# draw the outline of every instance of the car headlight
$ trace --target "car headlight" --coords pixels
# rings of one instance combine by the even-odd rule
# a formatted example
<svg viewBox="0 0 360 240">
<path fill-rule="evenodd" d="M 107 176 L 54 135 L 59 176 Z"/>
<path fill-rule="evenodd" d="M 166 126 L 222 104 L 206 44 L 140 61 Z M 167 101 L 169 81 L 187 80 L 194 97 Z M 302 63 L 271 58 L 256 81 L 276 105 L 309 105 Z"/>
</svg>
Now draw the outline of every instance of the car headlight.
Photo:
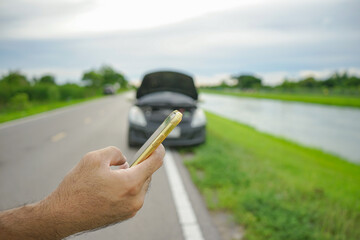
<svg viewBox="0 0 360 240">
<path fill-rule="evenodd" d="M 191 127 L 197 127 L 204 126 L 206 123 L 206 118 L 205 114 L 203 110 L 199 108 L 197 108 L 194 113 L 193 116 L 191 123 Z"/>
<path fill-rule="evenodd" d="M 134 124 L 145 127 L 147 125 L 145 117 L 142 110 L 138 107 L 136 106 L 132 106 L 129 112 L 129 121 Z"/>
</svg>

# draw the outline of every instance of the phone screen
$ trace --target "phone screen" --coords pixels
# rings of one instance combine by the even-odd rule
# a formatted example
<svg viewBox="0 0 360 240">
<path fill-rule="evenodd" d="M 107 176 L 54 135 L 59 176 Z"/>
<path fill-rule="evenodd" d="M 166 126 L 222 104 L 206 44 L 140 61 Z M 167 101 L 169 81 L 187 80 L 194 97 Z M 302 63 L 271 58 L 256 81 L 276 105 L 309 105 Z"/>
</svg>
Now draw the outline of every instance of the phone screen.
<svg viewBox="0 0 360 240">
<path fill-rule="evenodd" d="M 174 110 L 155 131 L 134 156 L 133 163 L 129 166 L 131 167 L 140 163 L 150 156 L 152 153 L 162 142 L 174 128 L 178 125 L 182 118 L 182 114 L 178 111 Z"/>
</svg>

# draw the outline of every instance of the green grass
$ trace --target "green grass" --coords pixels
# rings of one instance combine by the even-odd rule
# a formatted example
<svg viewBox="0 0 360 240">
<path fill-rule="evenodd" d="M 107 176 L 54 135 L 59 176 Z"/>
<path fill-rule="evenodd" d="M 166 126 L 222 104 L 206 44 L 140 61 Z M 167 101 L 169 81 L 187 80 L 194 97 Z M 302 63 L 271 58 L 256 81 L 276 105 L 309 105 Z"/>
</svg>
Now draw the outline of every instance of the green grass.
<svg viewBox="0 0 360 240">
<path fill-rule="evenodd" d="M 360 165 L 349 163 L 338 157 L 279 138 L 259 132 L 248 126 L 231 121 L 212 114 L 207 114 L 208 120 L 208 130 L 207 143 L 196 148 L 182 151 L 194 151 L 194 157 L 185 162 L 195 183 L 202 193 L 209 208 L 213 210 L 222 210 L 230 212 L 238 223 L 245 227 L 246 240 L 270 239 L 291 240 L 316 239 L 323 240 L 327 239 L 348 240 L 360 239 Z"/>
<path fill-rule="evenodd" d="M 23 110 L 14 110 L 2 109 L 0 112 L 0 123 L 1 123 L 21 118 L 36 114 L 63 107 L 79 103 L 93 99 L 100 97 L 101 96 L 97 96 L 97 97 L 88 98 L 84 99 L 80 99 L 67 101 L 63 101 L 46 103 L 36 103 L 32 102 L 28 108 Z"/>
<path fill-rule="evenodd" d="M 55 109 L 71 105 L 76 104 L 87 101 L 102 97 L 104 96 L 102 95 L 98 95 L 91 97 L 82 99 L 78 99 L 66 101 L 48 102 L 30 102 L 28 107 L 26 109 L 22 110 L 0 109 L 0 123 L 1 123 L 21 118 L 37 114 Z M 128 89 L 121 89 L 116 93 L 119 94 L 123 93 L 130 90 Z"/>
<path fill-rule="evenodd" d="M 242 97 L 262 98 L 279 100 L 288 101 L 293 101 L 311 103 L 340 106 L 360 107 L 360 97 L 352 96 L 344 96 L 328 95 L 314 94 L 296 93 L 292 94 L 288 93 L 284 93 L 248 92 L 238 92 L 223 90 L 203 90 L 200 92 L 235 96 Z"/>
</svg>

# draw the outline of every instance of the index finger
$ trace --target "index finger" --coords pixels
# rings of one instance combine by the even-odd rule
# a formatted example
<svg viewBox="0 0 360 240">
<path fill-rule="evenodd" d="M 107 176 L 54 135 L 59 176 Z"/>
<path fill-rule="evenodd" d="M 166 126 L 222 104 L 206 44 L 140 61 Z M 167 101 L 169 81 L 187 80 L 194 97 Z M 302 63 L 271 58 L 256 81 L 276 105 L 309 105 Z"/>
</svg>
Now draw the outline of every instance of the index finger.
<svg viewBox="0 0 360 240">
<path fill-rule="evenodd" d="M 116 166 L 121 165 L 126 163 L 126 158 L 118 148 L 113 146 L 109 146 L 100 150 L 99 151 L 102 156 L 102 160 L 103 160 L 105 164 L 112 166 Z"/>
</svg>

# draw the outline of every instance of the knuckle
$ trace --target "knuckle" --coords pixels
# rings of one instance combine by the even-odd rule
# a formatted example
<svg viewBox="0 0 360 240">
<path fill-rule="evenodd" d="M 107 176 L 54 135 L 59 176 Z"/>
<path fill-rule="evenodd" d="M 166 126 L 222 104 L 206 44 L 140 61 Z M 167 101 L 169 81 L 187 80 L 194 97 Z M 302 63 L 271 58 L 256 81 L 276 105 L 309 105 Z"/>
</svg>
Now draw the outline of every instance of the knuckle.
<svg viewBox="0 0 360 240">
<path fill-rule="evenodd" d="M 132 218 L 136 216 L 137 212 L 138 211 L 133 211 L 135 212 L 131 212 L 128 216 L 128 218 Z"/>
<path fill-rule="evenodd" d="M 136 178 L 131 175 L 123 175 L 122 178 L 122 182 L 124 182 L 124 185 L 122 186 L 124 190 L 126 195 L 130 196 L 134 196 L 138 195 L 141 190 L 142 186 L 139 182 L 137 178 Z"/>
<path fill-rule="evenodd" d="M 144 203 L 144 201 L 140 198 L 136 198 L 132 203 L 131 208 L 133 213 L 134 211 L 135 215 L 137 211 L 138 212 L 142 207 Z"/>
<path fill-rule="evenodd" d="M 85 154 L 82 160 L 87 163 L 93 161 L 93 160 L 95 157 L 95 153 L 93 152 L 89 152 Z"/>
<path fill-rule="evenodd" d="M 139 190 L 142 188 L 137 185 L 133 184 L 133 185 L 128 187 L 127 192 L 130 196 L 134 196 L 139 195 L 137 194 L 141 191 Z"/>
<path fill-rule="evenodd" d="M 87 155 L 86 153 L 82 159 L 83 163 L 87 165 L 97 164 L 99 161 L 98 153 L 95 151 L 91 151 L 93 152 L 88 152 Z"/>
<path fill-rule="evenodd" d="M 121 151 L 119 151 L 121 150 L 114 146 L 110 146 L 106 148 L 108 149 L 107 150 L 115 153 L 118 154 L 122 155 Z"/>
<path fill-rule="evenodd" d="M 113 157 L 114 156 L 115 158 L 124 159 L 125 159 L 125 157 L 119 148 L 118 148 L 114 146 L 110 146 L 106 148 L 106 151 L 109 151 Z"/>
</svg>

